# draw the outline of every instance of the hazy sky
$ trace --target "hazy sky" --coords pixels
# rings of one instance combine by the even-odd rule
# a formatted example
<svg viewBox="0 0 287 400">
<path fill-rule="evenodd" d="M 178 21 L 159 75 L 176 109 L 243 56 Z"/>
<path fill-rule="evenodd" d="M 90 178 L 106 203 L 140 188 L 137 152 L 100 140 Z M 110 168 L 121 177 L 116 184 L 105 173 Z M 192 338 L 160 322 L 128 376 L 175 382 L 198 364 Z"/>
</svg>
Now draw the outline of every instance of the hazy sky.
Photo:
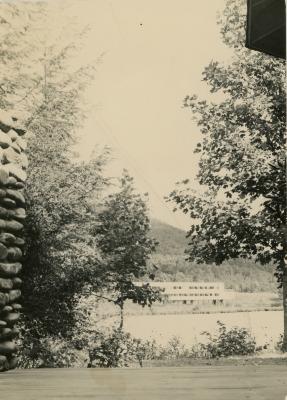
<svg viewBox="0 0 287 400">
<path fill-rule="evenodd" d="M 114 160 L 109 166 L 108 171 L 111 175 L 118 175 L 123 167 L 127 168 L 135 178 L 139 190 L 150 193 L 150 207 L 152 215 L 173 225 L 185 228 L 187 226 L 186 219 L 170 211 L 162 198 L 173 189 L 176 181 L 196 176 L 197 157 L 192 152 L 199 137 L 199 130 L 191 120 L 191 116 L 188 110 L 182 108 L 183 99 L 188 94 L 200 94 L 205 97 L 209 94 L 206 86 L 201 80 L 201 71 L 212 60 L 224 60 L 230 56 L 230 50 L 222 43 L 216 21 L 216 12 L 224 7 L 225 0 L 84 0 L 71 3 L 68 12 L 79 17 L 82 23 L 90 24 L 92 28 L 84 52 L 86 58 L 95 58 L 103 52 L 105 53 L 94 82 L 89 89 L 87 98 L 91 111 L 85 127 L 81 134 L 80 151 L 83 157 L 87 156 L 95 144 L 106 144 L 112 147 Z"/>
</svg>

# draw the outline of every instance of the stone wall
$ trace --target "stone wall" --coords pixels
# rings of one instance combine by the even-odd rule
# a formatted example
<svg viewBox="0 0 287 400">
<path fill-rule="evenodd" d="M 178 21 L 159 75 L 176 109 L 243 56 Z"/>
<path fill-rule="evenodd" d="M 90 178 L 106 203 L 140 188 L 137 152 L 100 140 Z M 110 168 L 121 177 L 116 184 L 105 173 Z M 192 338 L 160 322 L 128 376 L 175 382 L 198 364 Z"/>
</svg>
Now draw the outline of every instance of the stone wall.
<svg viewBox="0 0 287 400">
<path fill-rule="evenodd" d="M 18 301 L 21 295 L 20 287 L 22 282 L 19 276 L 22 267 L 21 262 L 24 242 L 23 237 L 23 222 L 25 219 L 25 200 L 23 191 L 26 178 L 26 169 L 28 165 L 27 157 L 25 153 L 26 147 L 26 143 L 23 138 L 25 131 L 18 123 L 17 118 L 13 117 L 10 113 L 0 110 L 0 372 L 14 368 L 17 364 L 16 352 L 17 348 L 15 341 L 17 334 L 17 330 L 15 326 L 20 314 L 21 306 Z"/>
</svg>

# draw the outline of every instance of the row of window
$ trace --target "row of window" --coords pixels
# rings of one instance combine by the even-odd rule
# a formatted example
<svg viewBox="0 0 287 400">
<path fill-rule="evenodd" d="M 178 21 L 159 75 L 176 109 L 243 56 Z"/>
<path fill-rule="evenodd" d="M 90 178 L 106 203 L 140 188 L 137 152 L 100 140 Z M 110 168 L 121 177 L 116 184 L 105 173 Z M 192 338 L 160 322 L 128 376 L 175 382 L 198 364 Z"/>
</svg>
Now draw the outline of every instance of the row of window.
<svg viewBox="0 0 287 400">
<path fill-rule="evenodd" d="M 206 287 L 201 286 L 197 287 L 199 286 L 189 286 L 189 289 L 214 289 L 214 286 L 204 286 Z M 181 288 L 185 289 L 185 287 L 179 286 L 173 286 L 173 289 L 183 289 Z M 217 287 L 216 287 L 217 289 L 219 288 Z"/>
<path fill-rule="evenodd" d="M 179 296 L 219 296 L 219 294 L 217 293 L 209 293 L 211 294 L 205 293 L 206 294 L 200 293 L 201 294 L 193 293 L 188 294 L 186 293 L 181 293 L 177 294 L 168 294 L 169 297 L 176 296 L 174 297 Z"/>
</svg>

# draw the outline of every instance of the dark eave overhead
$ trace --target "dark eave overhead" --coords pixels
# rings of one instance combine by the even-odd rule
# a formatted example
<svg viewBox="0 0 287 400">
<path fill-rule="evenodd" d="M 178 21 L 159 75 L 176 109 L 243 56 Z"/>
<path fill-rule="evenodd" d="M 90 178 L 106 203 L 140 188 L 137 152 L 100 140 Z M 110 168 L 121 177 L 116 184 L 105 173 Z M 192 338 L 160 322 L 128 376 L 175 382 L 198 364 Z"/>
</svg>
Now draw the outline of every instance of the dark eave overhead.
<svg viewBox="0 0 287 400">
<path fill-rule="evenodd" d="M 285 0 L 248 0 L 247 5 L 247 28 L 246 47 L 255 50 L 266 53 L 279 58 L 286 58 L 286 21 Z"/>
</svg>

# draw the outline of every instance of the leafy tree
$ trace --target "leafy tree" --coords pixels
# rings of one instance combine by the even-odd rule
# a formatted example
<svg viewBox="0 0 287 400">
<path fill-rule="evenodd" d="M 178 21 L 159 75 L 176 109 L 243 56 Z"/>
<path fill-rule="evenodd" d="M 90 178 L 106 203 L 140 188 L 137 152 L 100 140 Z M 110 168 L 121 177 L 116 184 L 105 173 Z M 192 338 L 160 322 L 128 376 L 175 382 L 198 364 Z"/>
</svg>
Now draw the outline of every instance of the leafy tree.
<svg viewBox="0 0 287 400">
<path fill-rule="evenodd" d="M 97 273 L 101 264 L 95 238 L 91 232 L 95 221 L 94 207 L 107 182 L 102 175 L 102 169 L 106 162 L 106 153 L 96 156 L 89 162 L 77 162 L 72 155 L 77 142 L 76 135 L 84 115 L 82 105 L 84 89 L 93 77 L 94 68 L 87 65 L 76 65 L 75 58 L 79 49 L 75 37 L 82 41 L 82 36 L 75 26 L 56 13 L 52 4 L 24 3 L 18 4 L 6 3 L 1 5 L 0 35 L 2 40 L 0 45 L 1 57 L 0 63 L 3 68 L 3 78 L 0 82 L 0 107 L 19 110 L 29 131 L 28 142 L 29 170 L 26 188 L 27 210 L 26 235 L 27 245 L 23 268 L 22 302 L 24 306 L 24 318 L 26 333 L 40 338 L 46 335 L 69 336 L 74 325 L 74 316 L 73 307 L 82 288 L 92 279 L 95 286 L 97 281 Z M 52 28 L 50 34 L 46 28 Z"/>
<path fill-rule="evenodd" d="M 1 67 L 0 90 L 0 109 L 17 109 L 22 106 L 21 98 L 25 102 L 28 94 L 40 84 L 38 74 L 31 74 L 31 68 L 38 72 L 36 65 L 39 65 L 39 52 L 36 47 L 37 38 L 36 29 L 38 24 L 37 20 L 45 11 L 43 4 L 37 3 L 22 3 L 2 2 L 0 6 L 1 13 L 0 24 L 0 35 L 1 39 L 0 46 L 0 52 L 1 56 L 0 61 Z"/>
<path fill-rule="evenodd" d="M 235 258 L 249 258 L 263 264 L 271 262 L 276 265 L 276 275 L 283 288 L 285 347 L 287 346 L 287 276 L 284 258 L 286 254 L 286 158 L 284 149 L 286 144 L 285 129 L 285 69 L 283 61 L 263 54 L 248 50 L 244 47 L 245 29 L 245 1 L 229 0 L 220 21 L 222 37 L 226 44 L 234 49 L 234 55 L 230 65 L 225 65 L 212 61 L 203 71 L 203 80 L 209 85 L 211 93 L 221 93 L 221 102 L 210 102 L 198 99 L 197 96 L 187 96 L 184 101 L 184 106 L 190 109 L 202 133 L 202 139 L 195 150 L 200 154 L 198 179 L 203 188 L 203 193 L 197 193 L 191 189 L 187 180 L 171 194 L 169 199 L 177 204 L 179 208 L 194 220 L 188 234 L 189 242 L 188 257 L 192 261 L 221 264 L 225 260 Z"/>
<path fill-rule="evenodd" d="M 71 160 L 71 146 L 75 143 L 74 135 L 81 117 L 77 104 L 83 82 L 82 77 L 75 73 L 72 88 L 67 81 L 58 82 L 57 86 L 46 84 L 44 101 L 33 116 L 29 126 L 32 133 L 29 143 L 30 172 L 26 187 L 27 207 L 27 233 L 28 243 L 26 260 L 24 267 L 24 279 L 23 296 L 26 313 L 31 319 L 41 322 L 44 332 L 52 334 L 59 333 L 63 335 L 69 334 L 74 323 L 73 316 L 73 306 L 76 300 L 75 296 L 92 278 L 94 285 L 97 280 L 96 273 L 101 264 L 95 238 L 91 232 L 95 221 L 94 207 L 106 182 L 102 175 L 102 169 L 105 164 L 106 155 L 97 156 L 89 162 L 79 163 Z"/>
<path fill-rule="evenodd" d="M 120 307 L 121 313 L 120 330 L 123 326 L 123 316 L 124 302 L 128 299 L 143 306 L 150 305 L 155 301 L 159 299 L 159 292 L 146 284 L 139 286 L 133 282 L 148 275 L 153 278 L 148 265 L 148 260 L 157 243 L 149 236 L 150 224 L 147 212 L 147 206 L 145 201 L 135 191 L 132 179 L 125 170 L 120 181 L 120 187 L 118 191 L 108 196 L 104 203 L 103 208 L 98 214 L 98 225 L 95 229 L 94 232 L 98 239 L 98 247 L 106 264 L 105 277 L 105 281 L 107 292 L 113 296 L 111 300 Z"/>
</svg>

